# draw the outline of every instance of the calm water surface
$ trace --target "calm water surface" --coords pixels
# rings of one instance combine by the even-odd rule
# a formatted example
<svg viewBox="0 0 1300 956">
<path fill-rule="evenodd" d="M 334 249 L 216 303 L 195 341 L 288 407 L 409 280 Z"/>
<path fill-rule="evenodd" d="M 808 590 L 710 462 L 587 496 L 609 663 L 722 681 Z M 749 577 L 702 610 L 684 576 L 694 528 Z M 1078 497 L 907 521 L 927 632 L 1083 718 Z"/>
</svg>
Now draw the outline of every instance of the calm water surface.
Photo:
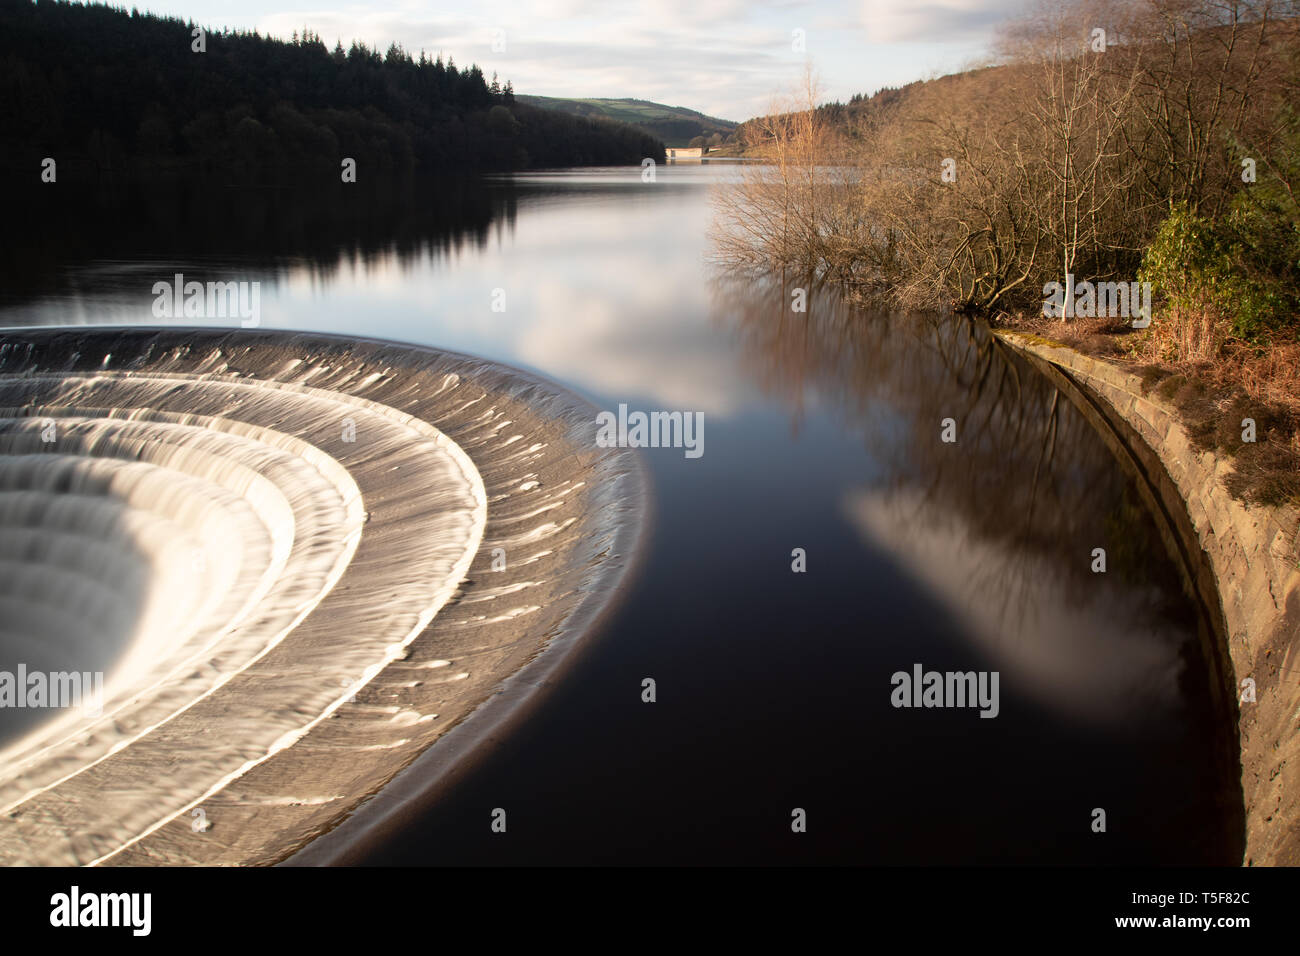
<svg viewBox="0 0 1300 956">
<path fill-rule="evenodd" d="M 393 338 L 483 355 L 557 378 L 603 407 L 704 413 L 704 455 L 688 460 L 680 448 L 644 451 L 655 496 L 647 554 L 618 611 L 532 718 L 395 838 L 362 863 L 1238 862 L 1243 820 L 1232 769 L 1212 757 L 1226 739 L 1213 714 L 1197 635 L 1205 630 L 1135 485 L 1068 399 L 979 328 L 958 320 L 865 314 L 814 288 L 806 314 L 790 311 L 795 278 L 731 276 L 710 263 L 711 198 L 730 166 L 661 167 L 655 184 L 641 183 L 639 168 L 562 171 L 500 180 L 322 192 L 166 189 L 28 197 L 13 214 L 36 231 L 5 269 L 0 325 L 154 324 L 152 284 L 182 271 L 187 279 L 260 281 L 262 326 Z M 1000 673 L 1000 715 L 982 720 L 975 709 L 894 709 L 891 674 L 923 668 Z M 508 833 L 489 830 L 494 807 L 508 809 Z M 791 832 L 792 809 L 807 811 L 807 833 Z M 657 703 L 641 702 L 643 678 L 657 681 Z M 1092 573 L 1093 548 L 1106 549 L 1106 573 Z M 1106 833 L 1092 832 L 1094 808 L 1106 810 Z M 806 552 L 806 573 L 791 571 L 795 548 Z M 958 440 L 940 440 L 949 417 Z"/>
</svg>

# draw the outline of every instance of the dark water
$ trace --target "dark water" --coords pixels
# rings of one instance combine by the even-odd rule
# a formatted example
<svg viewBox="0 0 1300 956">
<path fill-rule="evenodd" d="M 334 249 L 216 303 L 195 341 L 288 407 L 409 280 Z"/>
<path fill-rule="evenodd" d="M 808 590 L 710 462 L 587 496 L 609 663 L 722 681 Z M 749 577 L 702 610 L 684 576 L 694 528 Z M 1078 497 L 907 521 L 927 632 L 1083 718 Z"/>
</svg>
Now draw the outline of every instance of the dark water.
<svg viewBox="0 0 1300 956">
<path fill-rule="evenodd" d="M 1135 484 L 1070 400 L 978 327 L 956 318 L 862 314 L 828 290 L 811 289 L 806 314 L 790 310 L 797 278 L 730 276 L 709 262 L 710 198 L 727 166 L 669 166 L 649 185 L 636 169 L 565 171 L 492 184 L 444 183 L 306 195 L 280 191 L 178 190 L 22 196 L 11 213 L 34 233 L 5 268 L 0 324 L 153 323 L 151 284 L 169 278 L 261 281 L 261 325 L 407 340 L 479 354 L 548 374 L 588 396 L 600 407 L 704 413 L 704 455 L 688 459 L 679 447 L 644 451 L 655 497 L 647 555 L 615 616 L 533 717 L 364 863 L 678 863 L 1239 862 L 1243 819 L 1233 766 L 1219 761 L 1230 717 L 1214 714 L 1198 634 L 1206 631 Z M 891 674 L 924 670 L 999 672 L 999 716 L 981 720 L 977 709 L 891 707 Z M 507 833 L 491 832 L 491 812 L 507 809 Z M 806 810 L 807 832 L 791 832 L 793 808 Z M 641 701 L 645 677 L 656 680 L 657 702 Z M 1106 573 L 1093 573 L 1094 548 L 1106 549 Z M 1094 808 L 1106 810 L 1106 833 L 1093 832 Z M 806 572 L 792 571 L 794 548 L 806 552 Z M 956 441 L 941 441 L 944 419 L 952 419 Z"/>
</svg>

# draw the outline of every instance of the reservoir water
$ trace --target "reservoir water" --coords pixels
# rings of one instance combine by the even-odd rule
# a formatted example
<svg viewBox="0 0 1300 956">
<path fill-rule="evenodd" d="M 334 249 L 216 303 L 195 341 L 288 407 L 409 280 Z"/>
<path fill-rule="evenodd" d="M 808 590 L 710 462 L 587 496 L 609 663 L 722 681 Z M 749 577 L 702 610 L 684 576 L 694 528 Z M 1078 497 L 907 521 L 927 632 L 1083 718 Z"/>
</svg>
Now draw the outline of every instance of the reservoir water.
<svg viewBox="0 0 1300 956">
<path fill-rule="evenodd" d="M 649 540 L 622 601 L 520 728 L 495 744 L 389 838 L 352 861 L 370 864 L 619 863 L 1239 863 L 1242 844 L 1241 796 L 1231 759 L 1231 715 L 1216 712 L 1203 646 L 1213 627 L 1189 595 L 1139 485 L 1068 396 L 968 319 L 867 313 L 795 277 L 731 275 L 711 260 L 712 195 L 726 184 L 728 165 L 664 166 L 648 184 L 638 168 L 566 170 L 481 181 L 419 183 L 323 191 L 162 188 L 27 195 L 12 210 L 34 233 L 3 267 L 0 326 L 214 323 L 155 314 L 156 281 L 259 281 L 261 326 L 395 339 L 468 352 L 538 372 L 569 386 L 603 409 L 702 415 L 702 455 L 664 447 L 642 451 L 653 493 Z M 996 717 L 976 707 L 899 707 L 895 676 L 920 672 L 998 674 Z M 509 815 L 505 834 L 491 828 L 495 808 Z M 799 288 L 807 290 L 807 311 L 791 309 Z"/>
</svg>

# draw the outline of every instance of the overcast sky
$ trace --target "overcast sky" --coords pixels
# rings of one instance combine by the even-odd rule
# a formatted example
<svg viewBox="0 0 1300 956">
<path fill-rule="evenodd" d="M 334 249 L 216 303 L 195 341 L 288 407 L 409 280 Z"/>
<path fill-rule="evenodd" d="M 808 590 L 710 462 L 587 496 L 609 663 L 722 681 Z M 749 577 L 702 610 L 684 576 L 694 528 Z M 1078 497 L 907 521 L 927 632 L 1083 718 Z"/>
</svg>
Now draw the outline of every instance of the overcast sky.
<svg viewBox="0 0 1300 956">
<path fill-rule="evenodd" d="M 513 82 L 517 92 L 562 96 L 636 97 L 694 109 L 737 121 L 765 112 L 775 96 L 792 89 L 808 57 L 823 81 L 824 99 L 845 100 L 851 95 L 959 69 L 986 54 L 994 25 L 1022 6 L 1025 0 L 424 0 L 373 0 L 138 0 L 140 8 L 193 20 L 208 27 L 252 28 L 286 38 L 306 23 L 330 45 L 340 38 L 346 47 L 354 38 L 381 49 L 396 41 L 413 53 L 443 51 L 463 66 L 472 62 Z M 805 52 L 793 50 L 795 30 L 803 30 Z M 501 31 L 505 50 L 493 51 L 494 31 Z"/>
</svg>

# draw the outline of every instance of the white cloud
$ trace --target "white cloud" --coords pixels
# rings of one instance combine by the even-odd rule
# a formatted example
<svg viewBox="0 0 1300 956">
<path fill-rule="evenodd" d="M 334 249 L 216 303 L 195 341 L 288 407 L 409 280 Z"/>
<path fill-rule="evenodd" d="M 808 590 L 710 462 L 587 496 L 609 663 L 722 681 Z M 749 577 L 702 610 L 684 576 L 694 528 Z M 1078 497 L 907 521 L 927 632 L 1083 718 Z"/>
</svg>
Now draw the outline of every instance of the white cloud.
<svg viewBox="0 0 1300 956">
<path fill-rule="evenodd" d="M 681 291 L 665 284 L 662 277 L 648 272 L 640 276 L 624 275 L 619 288 L 603 289 L 593 282 L 576 298 L 567 284 L 544 284 L 528 292 L 534 308 L 533 321 L 520 331 L 513 348 L 520 359 L 558 378 L 582 383 L 583 387 L 623 402 L 649 398 L 666 410 L 700 411 L 721 417 L 732 415 L 745 399 L 746 387 L 735 379 L 718 374 L 719 363 L 724 363 L 729 345 L 723 336 L 701 329 L 695 315 L 682 315 Z M 626 304 L 630 300 L 650 306 L 630 315 Z M 634 292 L 627 288 L 629 281 L 638 285 Z"/>
<path fill-rule="evenodd" d="M 910 42 L 931 43 L 978 43 L 987 39 L 996 25 L 1024 7 L 1024 0 L 929 0 L 917 3 L 908 3 L 897 0 L 861 0 L 861 21 L 872 43 Z"/>
<path fill-rule="evenodd" d="M 1138 712 L 1156 708 L 1167 714 L 1177 709 L 1182 633 L 1157 621 L 1158 594 L 1127 590 L 1099 578 L 1089 599 L 1079 604 L 1059 568 L 1009 548 L 1002 542 L 980 537 L 959 514 L 940 510 L 915 490 L 897 489 L 851 491 L 844 503 L 846 515 L 865 539 L 887 550 L 901 567 L 959 622 L 972 650 L 988 658 L 990 669 L 1001 671 L 1003 688 L 1013 687 L 1036 698 L 1040 704 L 1074 718 L 1102 724 L 1122 725 Z"/>
</svg>

